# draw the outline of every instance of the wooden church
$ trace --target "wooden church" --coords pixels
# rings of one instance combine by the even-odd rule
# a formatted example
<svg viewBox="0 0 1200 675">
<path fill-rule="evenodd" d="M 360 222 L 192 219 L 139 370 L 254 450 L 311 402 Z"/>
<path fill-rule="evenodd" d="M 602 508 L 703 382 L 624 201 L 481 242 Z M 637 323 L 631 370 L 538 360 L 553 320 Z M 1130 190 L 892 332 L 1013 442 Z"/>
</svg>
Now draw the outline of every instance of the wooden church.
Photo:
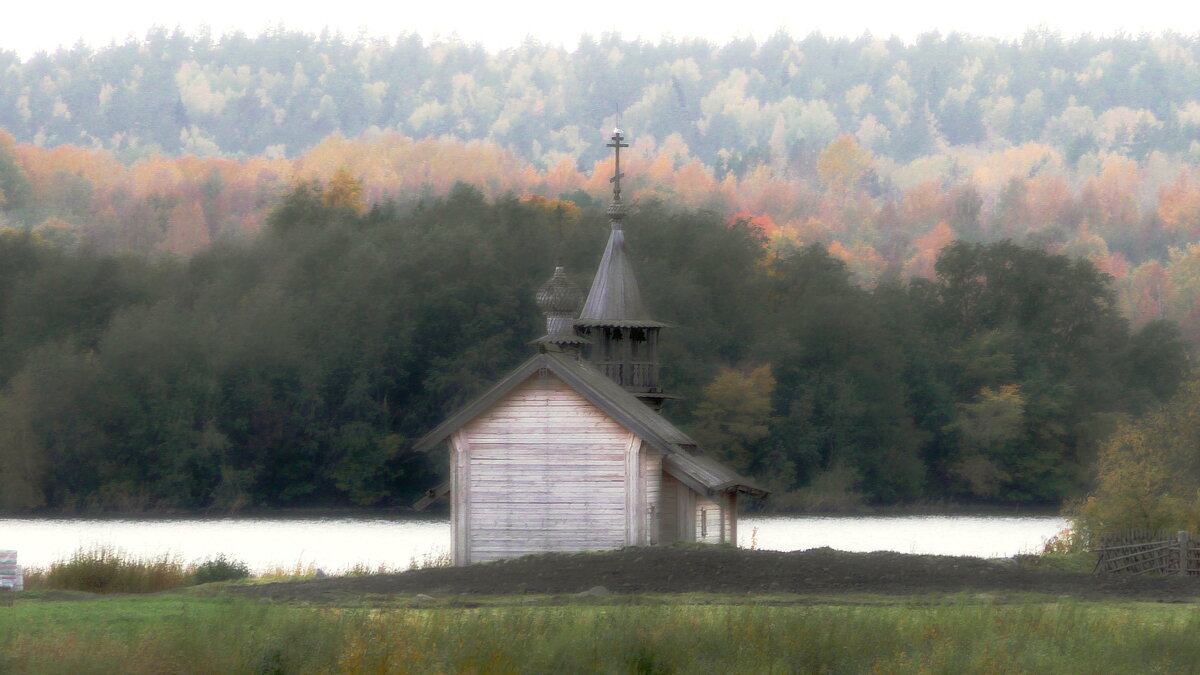
<svg viewBox="0 0 1200 675">
<path fill-rule="evenodd" d="M 622 222 L 627 212 L 620 195 L 620 149 L 626 146 L 618 129 L 612 139 L 616 157 L 610 238 L 586 299 L 560 266 L 537 293 L 537 302 L 546 317 L 547 334 L 536 341 L 540 351 L 475 400 L 459 410 L 419 441 L 416 449 L 428 452 L 449 440 L 451 479 L 431 494 L 447 493 L 451 501 L 452 554 L 455 564 L 461 565 L 541 552 L 595 550 L 686 542 L 737 543 L 737 494 L 765 497 L 766 492 L 705 454 L 694 441 L 658 413 L 668 396 L 659 385 L 658 339 L 665 324 L 652 319 L 644 306 L 626 250 Z"/>
</svg>

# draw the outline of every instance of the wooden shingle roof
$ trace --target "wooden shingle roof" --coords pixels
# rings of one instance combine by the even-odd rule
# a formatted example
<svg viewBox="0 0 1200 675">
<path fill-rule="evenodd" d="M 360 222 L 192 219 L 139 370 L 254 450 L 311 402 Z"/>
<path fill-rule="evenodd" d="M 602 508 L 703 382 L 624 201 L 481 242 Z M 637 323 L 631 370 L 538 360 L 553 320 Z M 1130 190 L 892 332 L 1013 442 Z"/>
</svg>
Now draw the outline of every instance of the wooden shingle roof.
<svg viewBox="0 0 1200 675">
<path fill-rule="evenodd" d="M 574 324 L 582 326 L 624 326 L 665 327 L 666 324 L 652 320 L 642 299 L 632 266 L 626 252 L 624 233 L 619 221 L 614 221 L 609 239 L 583 308 Z"/>
</svg>

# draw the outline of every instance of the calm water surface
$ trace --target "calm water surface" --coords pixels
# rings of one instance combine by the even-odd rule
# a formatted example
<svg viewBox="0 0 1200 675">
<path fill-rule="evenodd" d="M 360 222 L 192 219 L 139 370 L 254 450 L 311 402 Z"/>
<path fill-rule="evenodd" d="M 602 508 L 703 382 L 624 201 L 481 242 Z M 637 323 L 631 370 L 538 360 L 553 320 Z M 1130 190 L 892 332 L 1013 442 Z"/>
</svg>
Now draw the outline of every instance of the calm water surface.
<svg viewBox="0 0 1200 675">
<path fill-rule="evenodd" d="M 956 516 L 795 517 L 741 518 L 738 524 L 739 546 L 749 547 L 753 544 L 762 549 L 789 551 L 825 547 L 854 552 L 891 551 L 904 553 L 1008 557 L 1019 554 L 1040 552 L 1046 540 L 1069 526 L 1068 520 L 1053 516 Z"/>
<path fill-rule="evenodd" d="M 423 557 L 449 553 L 450 529 L 446 520 L 373 519 L 357 518 L 287 519 L 91 520 L 83 519 L 0 519 L 0 549 L 17 549 L 22 566 L 44 566 L 70 556 L 79 547 L 110 546 L 139 557 L 158 557 L 168 553 L 189 562 L 224 554 L 244 561 L 256 572 L 313 565 L 333 574 L 357 565 L 405 569 Z M 1045 540 L 1069 524 L 1058 517 L 953 516 L 841 517 L 797 517 L 743 517 L 739 522 L 739 546 L 782 551 L 801 550 L 825 546 L 846 551 L 873 551 L 1001 557 L 1040 550 Z"/>
</svg>

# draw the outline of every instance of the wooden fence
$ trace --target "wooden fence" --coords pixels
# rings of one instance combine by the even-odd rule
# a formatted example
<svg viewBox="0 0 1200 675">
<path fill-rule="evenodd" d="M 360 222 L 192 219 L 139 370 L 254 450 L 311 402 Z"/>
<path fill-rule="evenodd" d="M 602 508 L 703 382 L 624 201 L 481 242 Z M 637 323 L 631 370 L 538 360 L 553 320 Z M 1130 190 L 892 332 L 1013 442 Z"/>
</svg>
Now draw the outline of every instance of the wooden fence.
<svg viewBox="0 0 1200 675">
<path fill-rule="evenodd" d="M 1200 575 L 1200 542 L 1187 531 L 1180 532 L 1133 530 L 1126 532 L 1101 535 L 1100 546 L 1095 550 L 1100 554 L 1093 572 L 1105 573 Z"/>
</svg>

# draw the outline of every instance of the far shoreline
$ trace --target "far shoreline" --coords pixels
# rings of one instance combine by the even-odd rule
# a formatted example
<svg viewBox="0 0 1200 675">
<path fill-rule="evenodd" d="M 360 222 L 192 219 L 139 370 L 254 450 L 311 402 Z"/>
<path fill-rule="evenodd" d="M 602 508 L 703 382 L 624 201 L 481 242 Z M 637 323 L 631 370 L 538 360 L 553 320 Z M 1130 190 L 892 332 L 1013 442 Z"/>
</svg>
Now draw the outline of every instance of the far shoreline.
<svg viewBox="0 0 1200 675">
<path fill-rule="evenodd" d="M 75 512 L 0 512 L 0 520 L 84 520 L 107 521 L 253 520 L 370 520 L 443 521 L 449 518 L 449 508 L 436 508 L 421 512 L 405 508 L 322 507 L 304 508 L 276 508 L 258 507 L 235 511 L 221 510 L 180 511 L 176 510 L 158 510 Z M 1047 504 L 1031 505 L 969 504 L 912 504 L 908 505 L 865 506 L 860 509 L 835 511 L 804 511 L 763 508 L 738 509 L 740 518 L 795 518 L 802 517 L 847 518 L 869 518 L 937 516 L 986 517 L 1064 517 L 1062 505 Z"/>
</svg>

